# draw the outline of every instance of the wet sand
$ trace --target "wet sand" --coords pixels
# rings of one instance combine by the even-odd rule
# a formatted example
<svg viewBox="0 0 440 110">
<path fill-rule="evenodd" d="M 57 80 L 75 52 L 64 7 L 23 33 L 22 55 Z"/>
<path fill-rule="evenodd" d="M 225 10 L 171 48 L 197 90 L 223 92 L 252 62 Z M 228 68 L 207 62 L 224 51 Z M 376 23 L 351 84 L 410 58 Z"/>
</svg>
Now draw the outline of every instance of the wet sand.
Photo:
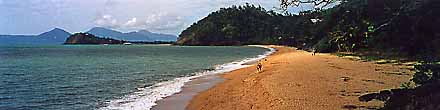
<svg viewBox="0 0 440 110">
<path fill-rule="evenodd" d="M 256 73 L 255 64 L 253 66 L 237 70 L 221 75 L 225 81 L 216 85 L 208 90 L 203 90 L 194 91 L 194 88 L 189 90 L 184 89 L 182 93 L 190 93 L 196 96 L 191 99 L 190 97 L 184 100 L 190 100 L 188 106 L 185 101 L 162 104 L 170 106 L 179 105 L 178 109 L 184 109 L 183 106 L 187 105 L 186 109 L 191 110 L 248 110 L 252 109 L 265 110 L 332 110 L 360 108 L 376 108 L 384 105 L 379 100 L 366 103 L 357 101 L 359 96 L 368 92 L 374 92 L 383 89 L 388 89 L 398 87 L 404 82 L 408 82 L 411 76 L 409 74 L 405 75 L 393 74 L 396 73 L 411 73 L 407 70 L 400 66 L 387 64 L 376 64 L 372 62 L 364 62 L 345 59 L 336 56 L 325 54 L 318 54 L 314 56 L 307 52 L 297 50 L 293 48 L 277 46 L 270 46 L 279 50 L 267 58 L 268 61 L 263 61 L 263 72 Z M 172 96 L 166 99 L 172 99 Z"/>
<path fill-rule="evenodd" d="M 206 75 L 208 76 L 203 76 L 195 79 L 185 84 L 183 88 L 182 87 L 182 92 L 177 93 L 171 96 L 170 96 L 158 101 L 156 106 L 153 106 L 151 110 L 184 110 L 185 108 L 189 103 L 191 99 L 199 93 L 203 91 L 205 91 L 214 86 L 215 85 L 225 80 L 218 75 Z"/>
</svg>

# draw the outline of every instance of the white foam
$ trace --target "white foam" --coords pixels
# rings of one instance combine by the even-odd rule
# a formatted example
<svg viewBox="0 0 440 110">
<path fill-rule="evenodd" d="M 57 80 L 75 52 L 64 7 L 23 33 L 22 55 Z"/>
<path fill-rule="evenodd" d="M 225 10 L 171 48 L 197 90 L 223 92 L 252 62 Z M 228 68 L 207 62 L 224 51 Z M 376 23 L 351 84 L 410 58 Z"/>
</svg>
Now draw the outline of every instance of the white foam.
<svg viewBox="0 0 440 110">
<path fill-rule="evenodd" d="M 257 57 L 252 58 L 248 58 L 238 61 L 216 66 L 215 70 L 197 73 L 196 75 L 188 77 L 180 77 L 170 81 L 161 82 L 149 87 L 142 88 L 138 88 L 139 91 L 132 94 L 126 96 L 120 99 L 111 100 L 106 107 L 100 108 L 98 109 L 103 110 L 149 110 L 156 104 L 155 102 L 173 94 L 180 92 L 185 83 L 190 81 L 195 78 L 201 77 L 207 75 L 223 73 L 250 66 L 251 65 L 243 65 L 246 63 L 251 62 L 255 62 L 262 59 L 275 52 L 276 49 L 263 46 L 251 45 L 257 47 L 265 48 L 270 49 L 262 55 L 258 55 Z"/>
</svg>

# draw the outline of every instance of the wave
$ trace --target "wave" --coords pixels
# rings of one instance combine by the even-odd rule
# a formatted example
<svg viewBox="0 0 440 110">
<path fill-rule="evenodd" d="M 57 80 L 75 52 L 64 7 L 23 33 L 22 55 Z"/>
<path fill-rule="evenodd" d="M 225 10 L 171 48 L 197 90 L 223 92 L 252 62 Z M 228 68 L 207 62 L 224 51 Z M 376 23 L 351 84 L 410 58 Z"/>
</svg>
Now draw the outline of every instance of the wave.
<svg viewBox="0 0 440 110">
<path fill-rule="evenodd" d="M 164 98 L 172 95 L 181 91 L 184 84 L 192 80 L 192 79 L 208 75 L 224 73 L 243 68 L 251 66 L 252 65 L 245 65 L 251 63 L 256 62 L 270 55 L 276 51 L 274 48 L 264 47 L 266 46 L 250 45 L 256 47 L 265 48 L 269 50 L 264 53 L 263 55 L 259 55 L 255 57 L 251 58 L 246 58 L 242 60 L 215 66 L 215 69 L 202 72 L 199 72 L 192 76 L 186 77 L 180 77 L 173 80 L 158 83 L 151 86 L 142 88 L 138 88 L 139 91 L 119 99 L 112 100 L 108 102 L 105 107 L 99 108 L 99 110 L 149 110 L 156 105 L 156 101 L 160 100 Z"/>
</svg>

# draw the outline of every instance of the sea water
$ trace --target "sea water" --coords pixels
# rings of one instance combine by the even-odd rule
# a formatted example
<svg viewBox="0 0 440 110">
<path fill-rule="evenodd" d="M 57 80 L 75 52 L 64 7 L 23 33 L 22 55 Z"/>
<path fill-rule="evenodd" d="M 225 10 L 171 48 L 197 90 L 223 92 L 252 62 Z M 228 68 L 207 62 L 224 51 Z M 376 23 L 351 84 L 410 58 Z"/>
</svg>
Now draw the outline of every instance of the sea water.
<svg viewBox="0 0 440 110">
<path fill-rule="evenodd" d="M 239 47 L 217 47 L 201 46 L 197 47 L 177 46 L 143 45 L 132 45 L 128 46 L 118 45 L 52 45 L 50 46 L 0 46 L 0 109 L 11 110 L 79 110 L 102 109 L 148 109 L 155 105 L 154 102 L 172 94 L 179 92 L 184 83 L 189 81 L 193 78 L 201 76 L 208 73 L 219 73 L 235 69 L 245 62 L 253 60 L 269 50 L 262 48 L 245 46 Z"/>
</svg>

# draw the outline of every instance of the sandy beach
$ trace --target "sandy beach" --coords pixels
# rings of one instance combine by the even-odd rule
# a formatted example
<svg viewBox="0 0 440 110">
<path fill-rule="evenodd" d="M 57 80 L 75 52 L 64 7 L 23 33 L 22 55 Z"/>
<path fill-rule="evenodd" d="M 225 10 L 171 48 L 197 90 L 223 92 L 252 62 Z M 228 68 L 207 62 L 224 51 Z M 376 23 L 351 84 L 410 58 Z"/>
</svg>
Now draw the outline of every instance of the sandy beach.
<svg viewBox="0 0 440 110">
<path fill-rule="evenodd" d="M 383 105 L 380 101 L 375 101 L 366 103 L 358 101 L 358 97 L 363 94 L 370 92 L 375 92 L 384 89 L 388 89 L 398 87 L 403 83 L 409 81 L 410 78 L 409 71 L 400 66 L 388 64 L 376 64 L 372 62 L 366 62 L 350 60 L 327 54 L 317 54 L 313 57 L 310 52 L 300 51 L 294 48 L 278 46 L 269 46 L 278 50 L 277 52 L 268 57 L 266 61 L 262 61 L 264 71 L 257 73 L 255 65 L 220 75 L 226 80 L 209 89 L 198 94 L 192 98 L 186 109 L 191 110 L 248 110 L 252 109 L 265 110 L 332 110 L 362 108 L 376 108 Z M 405 75 L 393 73 L 407 73 Z"/>
</svg>

